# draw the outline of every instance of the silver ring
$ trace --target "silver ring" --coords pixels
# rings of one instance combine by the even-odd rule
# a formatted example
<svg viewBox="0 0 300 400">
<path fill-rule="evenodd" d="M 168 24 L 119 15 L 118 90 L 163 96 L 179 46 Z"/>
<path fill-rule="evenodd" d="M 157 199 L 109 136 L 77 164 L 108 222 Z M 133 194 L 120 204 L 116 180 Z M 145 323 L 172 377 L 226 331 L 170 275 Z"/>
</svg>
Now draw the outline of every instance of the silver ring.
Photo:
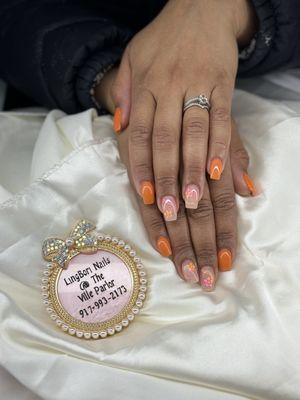
<svg viewBox="0 0 300 400">
<path fill-rule="evenodd" d="M 190 99 L 184 103 L 183 109 L 183 113 L 188 109 L 191 107 L 195 107 L 193 106 L 199 107 L 208 111 L 209 111 L 211 107 L 208 98 L 204 95 L 200 95 Z"/>
</svg>

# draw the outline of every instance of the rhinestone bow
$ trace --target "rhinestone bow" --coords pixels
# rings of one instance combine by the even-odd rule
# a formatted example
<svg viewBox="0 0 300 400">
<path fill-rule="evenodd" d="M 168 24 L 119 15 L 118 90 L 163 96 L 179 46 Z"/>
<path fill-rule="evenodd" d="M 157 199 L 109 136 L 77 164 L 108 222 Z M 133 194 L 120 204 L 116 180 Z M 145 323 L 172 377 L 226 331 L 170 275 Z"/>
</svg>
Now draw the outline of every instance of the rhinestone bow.
<svg viewBox="0 0 300 400">
<path fill-rule="evenodd" d="M 90 222 L 85 220 L 80 220 L 76 225 L 74 229 L 70 232 L 70 236 L 64 240 L 57 238 L 49 238 L 44 241 L 42 247 L 42 253 L 45 260 L 50 261 L 56 264 L 62 268 L 67 268 L 69 261 L 75 256 L 80 253 L 84 253 L 86 254 L 93 253 L 97 251 L 97 240 L 94 236 L 88 233 L 96 228 L 95 225 Z"/>
</svg>

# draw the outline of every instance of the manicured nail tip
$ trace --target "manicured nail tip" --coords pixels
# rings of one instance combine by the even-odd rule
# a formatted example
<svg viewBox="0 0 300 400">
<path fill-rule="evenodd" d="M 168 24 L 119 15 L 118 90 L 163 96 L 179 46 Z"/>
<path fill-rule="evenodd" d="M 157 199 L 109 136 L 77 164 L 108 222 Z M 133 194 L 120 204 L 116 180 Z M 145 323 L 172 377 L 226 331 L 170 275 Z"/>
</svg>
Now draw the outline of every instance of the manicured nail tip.
<svg viewBox="0 0 300 400">
<path fill-rule="evenodd" d="M 160 236 L 157 241 L 157 246 L 158 250 L 162 256 L 167 257 L 171 256 L 172 252 L 170 242 L 167 237 L 161 236 Z"/>
<path fill-rule="evenodd" d="M 224 249 L 223 249 L 219 251 L 218 256 L 218 260 L 219 270 L 223 272 L 230 271 L 232 268 L 232 256 L 230 250 Z"/>
<path fill-rule="evenodd" d="M 206 267 L 202 267 L 200 273 L 200 277 L 201 287 L 206 291 L 210 291 L 214 290 L 215 284 L 215 275 L 214 270 L 213 268 L 209 266 L 204 266 Z"/>
<path fill-rule="evenodd" d="M 177 208 L 175 198 L 172 196 L 164 196 L 162 200 L 162 208 L 165 221 L 169 222 L 171 221 L 175 221 L 177 218 Z"/>
<path fill-rule="evenodd" d="M 186 208 L 193 209 L 197 209 L 199 200 L 199 190 L 197 186 L 193 184 L 188 184 L 185 191 L 185 197 L 184 195 L 185 200 L 185 204 Z"/>
<path fill-rule="evenodd" d="M 257 191 L 253 181 L 249 176 L 248 174 L 244 173 L 243 176 L 244 181 L 246 185 L 252 196 L 255 196 L 257 193 Z"/>
<path fill-rule="evenodd" d="M 145 205 L 149 205 L 154 204 L 155 199 L 154 188 L 152 182 L 148 181 L 143 181 L 141 185 L 141 197 L 142 195 L 143 202 Z"/>
<path fill-rule="evenodd" d="M 219 158 L 216 158 L 211 161 L 210 170 L 210 178 L 213 180 L 219 180 L 221 177 L 221 175 L 223 167 L 222 162 Z"/>
<path fill-rule="evenodd" d="M 116 108 L 114 115 L 114 119 L 113 124 L 115 133 L 120 133 L 122 128 L 121 126 L 121 122 L 122 112 L 120 107 Z"/>
<path fill-rule="evenodd" d="M 184 277 L 187 281 L 195 283 L 199 281 L 199 275 L 198 277 L 197 267 L 193 261 L 191 260 L 185 260 L 182 264 L 182 270 Z"/>
</svg>

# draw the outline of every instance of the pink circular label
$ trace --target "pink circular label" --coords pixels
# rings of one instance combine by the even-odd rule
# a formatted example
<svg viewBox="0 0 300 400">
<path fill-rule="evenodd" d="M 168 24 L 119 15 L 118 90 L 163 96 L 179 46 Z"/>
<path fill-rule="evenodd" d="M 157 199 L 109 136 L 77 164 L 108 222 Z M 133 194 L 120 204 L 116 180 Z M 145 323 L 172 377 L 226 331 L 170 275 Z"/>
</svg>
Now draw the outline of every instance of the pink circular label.
<svg viewBox="0 0 300 400">
<path fill-rule="evenodd" d="M 103 322 L 115 316 L 124 308 L 131 298 L 133 290 L 133 282 L 130 270 L 120 258 L 111 252 L 104 250 L 100 250 L 93 254 L 79 254 L 71 260 L 66 270 L 63 269 L 59 277 L 57 289 L 60 302 L 64 309 L 73 317 L 84 322 L 91 323 L 96 323 Z"/>
</svg>

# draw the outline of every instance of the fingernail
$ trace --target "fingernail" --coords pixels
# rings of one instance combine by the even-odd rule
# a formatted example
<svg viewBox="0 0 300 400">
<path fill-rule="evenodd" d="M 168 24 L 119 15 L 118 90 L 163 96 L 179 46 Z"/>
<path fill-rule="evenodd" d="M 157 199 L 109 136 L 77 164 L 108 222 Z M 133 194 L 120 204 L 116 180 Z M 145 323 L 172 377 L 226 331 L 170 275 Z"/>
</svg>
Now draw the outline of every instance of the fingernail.
<svg viewBox="0 0 300 400">
<path fill-rule="evenodd" d="M 162 256 L 167 257 L 169 257 L 172 253 L 170 242 L 167 237 L 160 236 L 157 241 L 157 246 L 158 250 Z"/>
<path fill-rule="evenodd" d="M 193 209 L 197 209 L 199 200 L 199 191 L 198 186 L 193 184 L 190 184 L 186 186 L 185 195 L 185 204 L 186 208 Z"/>
<path fill-rule="evenodd" d="M 197 271 L 197 267 L 192 260 L 185 260 L 182 264 L 182 271 L 185 279 L 190 282 L 198 282 L 199 280 L 198 272 Z"/>
<path fill-rule="evenodd" d="M 222 162 L 219 158 L 215 158 L 211 161 L 210 170 L 210 178 L 213 180 L 219 180 L 221 176 L 222 170 L 223 169 Z"/>
<path fill-rule="evenodd" d="M 249 176 L 248 174 L 244 173 L 243 172 L 243 177 L 244 181 L 247 186 L 249 191 L 250 191 L 251 195 L 254 196 L 257 194 L 257 191 L 253 181 Z"/>
<path fill-rule="evenodd" d="M 153 204 L 155 200 L 154 189 L 152 182 L 148 181 L 143 181 L 141 185 L 141 194 L 144 204 L 147 205 Z"/>
<path fill-rule="evenodd" d="M 211 291 L 214 289 L 215 285 L 215 275 L 214 270 L 213 268 L 209 266 L 204 266 L 206 267 L 202 267 L 200 271 L 200 279 L 202 288 L 206 291 Z"/>
<path fill-rule="evenodd" d="M 232 256 L 230 251 L 226 249 L 223 249 L 218 252 L 218 260 L 219 270 L 223 272 L 228 271 L 232 269 Z"/>
<path fill-rule="evenodd" d="M 172 196 L 164 196 L 162 200 L 162 208 L 165 221 L 175 221 L 177 218 L 177 208 L 175 198 Z"/>
<path fill-rule="evenodd" d="M 121 120 L 122 114 L 121 108 L 117 107 L 114 114 L 114 119 L 113 124 L 115 133 L 120 133 L 122 128 L 121 124 Z"/>
</svg>

